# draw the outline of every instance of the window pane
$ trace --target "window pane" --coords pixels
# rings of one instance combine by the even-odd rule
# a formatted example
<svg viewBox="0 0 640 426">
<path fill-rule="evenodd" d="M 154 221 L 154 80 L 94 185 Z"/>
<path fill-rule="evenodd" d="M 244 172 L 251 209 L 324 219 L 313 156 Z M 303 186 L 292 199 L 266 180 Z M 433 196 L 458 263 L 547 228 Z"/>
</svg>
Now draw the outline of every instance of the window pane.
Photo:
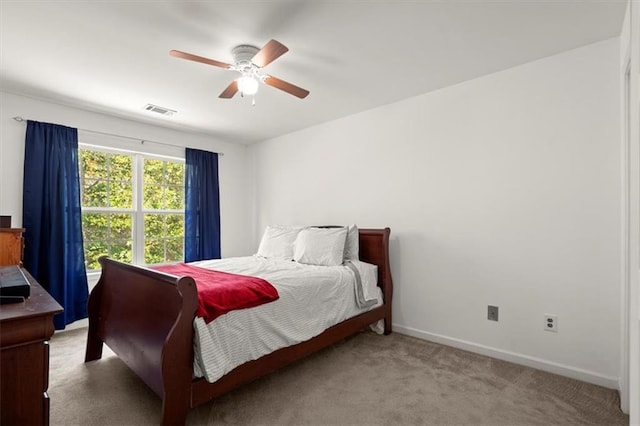
<svg viewBox="0 0 640 426">
<path fill-rule="evenodd" d="M 112 258 L 126 262 L 132 262 L 133 258 L 132 253 L 132 230 L 133 218 L 132 214 L 114 213 L 95 213 L 84 213 L 82 222 L 86 264 L 88 270 L 95 270 L 101 268 L 97 260 L 101 255 L 107 255 Z"/>
<path fill-rule="evenodd" d="M 166 216 L 166 233 L 168 238 L 182 238 L 184 235 L 184 215 L 180 214 L 170 214 Z"/>
<path fill-rule="evenodd" d="M 144 170 L 144 185 L 152 184 L 156 184 L 160 185 L 164 183 L 164 169 L 165 161 L 159 160 L 145 159 L 143 168 Z"/>
<path fill-rule="evenodd" d="M 174 185 L 184 187 L 184 164 L 180 163 L 172 162 L 166 162 L 166 183 L 169 185 Z"/>
<path fill-rule="evenodd" d="M 184 237 L 184 214 L 144 214 L 145 232 L 145 263 L 149 264 L 182 261 L 184 257 L 183 239 Z"/>
<path fill-rule="evenodd" d="M 108 185 L 106 180 L 84 179 L 82 191 L 83 191 L 82 198 L 82 205 L 86 207 L 108 207 Z"/>
<path fill-rule="evenodd" d="M 131 240 L 113 240 L 109 246 L 109 256 L 114 259 L 124 262 L 131 263 L 132 261 L 132 251 Z"/>
<path fill-rule="evenodd" d="M 128 155 L 110 154 L 110 162 L 109 166 L 110 178 L 115 181 L 119 181 L 132 182 L 133 177 L 132 157 Z"/>
<path fill-rule="evenodd" d="M 95 270 L 100 269 L 100 265 L 98 262 L 98 257 L 108 254 L 108 250 L 106 242 L 89 242 L 85 241 L 84 246 L 85 250 L 85 254 L 86 270 Z"/>
<path fill-rule="evenodd" d="M 91 151 L 82 149 L 80 152 L 80 164 L 82 171 L 81 176 L 83 175 L 88 178 L 94 178 L 105 177 L 107 173 L 107 153 L 95 151 Z"/>
<path fill-rule="evenodd" d="M 110 229 L 109 238 L 113 240 L 121 240 L 130 241 L 132 238 L 132 216 L 129 214 L 111 214 L 109 223 Z"/>
<path fill-rule="evenodd" d="M 82 205 L 86 207 L 102 207 L 125 208 L 129 209 L 133 207 L 133 189 L 132 185 L 133 177 L 133 159 L 132 155 L 116 154 L 86 150 L 80 150 L 81 159 L 80 164 L 80 176 L 82 192 Z"/>
<path fill-rule="evenodd" d="M 179 210 L 184 209 L 184 187 L 170 186 L 165 188 L 165 204 L 164 208 L 169 209 L 174 209 Z"/>
<path fill-rule="evenodd" d="M 143 205 L 145 209 L 184 209 L 184 164 L 176 162 L 158 160 L 144 159 L 144 172 Z"/>
<path fill-rule="evenodd" d="M 144 260 L 146 264 L 150 264 L 163 263 L 165 259 L 164 250 L 164 240 L 160 239 L 158 240 L 149 240 L 145 241 L 145 249 Z"/>
<path fill-rule="evenodd" d="M 143 207 L 146 209 L 164 209 L 163 194 L 163 187 L 159 185 L 145 185 L 144 188 Z"/>
<path fill-rule="evenodd" d="M 133 204 L 133 187 L 131 183 L 111 182 L 109 188 L 109 207 L 120 208 L 132 208 Z"/>
<path fill-rule="evenodd" d="M 181 238 L 177 238 L 175 239 L 167 239 L 166 244 L 166 262 L 178 262 L 184 260 L 183 239 Z"/>
<path fill-rule="evenodd" d="M 107 215 L 103 214 L 85 213 L 82 216 L 83 240 L 86 241 L 104 240 L 107 236 L 108 226 L 108 220 Z"/>
<path fill-rule="evenodd" d="M 159 214 L 144 214 L 144 233 L 146 239 L 156 239 L 161 238 L 164 234 L 164 224 L 163 215 Z"/>
<path fill-rule="evenodd" d="M 110 182 L 109 189 L 109 206 L 116 208 L 133 208 L 133 187 L 132 183 L 133 179 L 132 157 L 128 155 L 110 154 L 109 161 L 109 178 Z"/>
</svg>

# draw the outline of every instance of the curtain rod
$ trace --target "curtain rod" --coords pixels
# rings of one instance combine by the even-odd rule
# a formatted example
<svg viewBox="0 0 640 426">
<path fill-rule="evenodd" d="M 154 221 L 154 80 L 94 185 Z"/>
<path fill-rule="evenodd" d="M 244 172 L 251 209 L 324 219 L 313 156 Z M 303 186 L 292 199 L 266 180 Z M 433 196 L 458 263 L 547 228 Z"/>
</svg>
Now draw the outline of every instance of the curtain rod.
<svg viewBox="0 0 640 426">
<path fill-rule="evenodd" d="M 136 138 L 128 136 L 126 136 L 110 133 L 85 129 L 77 129 L 84 132 L 102 135 L 116 137 L 135 141 L 139 141 L 143 145 L 145 142 L 168 146 L 176 147 L 185 148 L 184 146 L 161 142 L 145 139 Z M 12 118 L 18 122 L 24 122 L 28 120 L 18 116 L 17 116 Z M 224 156 L 224 153 L 220 152 L 216 154 L 220 156 Z"/>
</svg>

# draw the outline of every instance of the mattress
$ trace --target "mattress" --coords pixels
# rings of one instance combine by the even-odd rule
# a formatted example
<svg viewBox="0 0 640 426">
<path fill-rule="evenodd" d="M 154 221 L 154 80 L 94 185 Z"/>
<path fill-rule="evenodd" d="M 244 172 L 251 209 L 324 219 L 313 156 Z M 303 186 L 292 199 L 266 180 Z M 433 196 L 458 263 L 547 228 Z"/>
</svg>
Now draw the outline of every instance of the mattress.
<svg viewBox="0 0 640 426">
<path fill-rule="evenodd" d="M 348 266 L 322 266 L 306 265 L 291 261 L 268 259 L 256 256 L 250 256 L 195 262 L 191 264 L 199 267 L 263 278 L 272 284 L 280 294 L 278 300 L 252 308 L 231 311 L 206 325 L 204 319 L 197 317 L 194 321 L 194 375 L 213 383 L 241 364 L 261 357 L 278 349 L 308 340 L 320 334 L 326 329 L 347 319 L 382 305 L 381 290 L 377 288 L 377 299 L 373 305 L 365 308 L 359 308 L 356 299 L 356 273 Z"/>
</svg>

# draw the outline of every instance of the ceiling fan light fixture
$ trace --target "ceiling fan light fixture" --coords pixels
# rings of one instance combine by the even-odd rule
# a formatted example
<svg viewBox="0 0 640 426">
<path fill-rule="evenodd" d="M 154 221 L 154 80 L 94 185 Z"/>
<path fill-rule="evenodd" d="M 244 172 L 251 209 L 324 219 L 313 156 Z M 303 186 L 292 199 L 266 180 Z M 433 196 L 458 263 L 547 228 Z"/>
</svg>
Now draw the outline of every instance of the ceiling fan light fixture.
<svg viewBox="0 0 640 426">
<path fill-rule="evenodd" d="M 245 75 L 245 76 L 240 77 L 237 81 L 238 90 L 244 95 L 254 95 L 258 90 L 259 83 L 254 77 Z"/>
</svg>

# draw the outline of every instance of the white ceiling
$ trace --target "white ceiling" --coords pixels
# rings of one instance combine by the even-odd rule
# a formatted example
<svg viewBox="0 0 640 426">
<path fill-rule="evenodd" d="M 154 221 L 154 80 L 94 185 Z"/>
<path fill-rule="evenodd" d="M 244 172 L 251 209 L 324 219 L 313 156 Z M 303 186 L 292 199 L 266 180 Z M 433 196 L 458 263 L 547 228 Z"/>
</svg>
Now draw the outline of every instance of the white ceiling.
<svg viewBox="0 0 640 426">
<path fill-rule="evenodd" d="M 51 1 L 0 1 L 0 89 L 160 125 L 209 134 L 230 142 L 252 143 L 427 92 L 620 34 L 627 0 L 586 0 L 346 1 Z M 268 86 L 261 86 L 253 108 L 249 98 L 218 99 L 218 94 L 237 76 L 233 72 L 169 56 L 169 50 L 175 49 L 231 63 L 231 49 L 238 44 L 252 44 L 260 47 L 273 38 L 288 46 L 290 51 L 266 67 L 265 72 L 310 90 L 310 94 L 304 101 Z M 147 102 L 179 111 L 173 117 L 166 117 L 142 110 Z"/>
</svg>

